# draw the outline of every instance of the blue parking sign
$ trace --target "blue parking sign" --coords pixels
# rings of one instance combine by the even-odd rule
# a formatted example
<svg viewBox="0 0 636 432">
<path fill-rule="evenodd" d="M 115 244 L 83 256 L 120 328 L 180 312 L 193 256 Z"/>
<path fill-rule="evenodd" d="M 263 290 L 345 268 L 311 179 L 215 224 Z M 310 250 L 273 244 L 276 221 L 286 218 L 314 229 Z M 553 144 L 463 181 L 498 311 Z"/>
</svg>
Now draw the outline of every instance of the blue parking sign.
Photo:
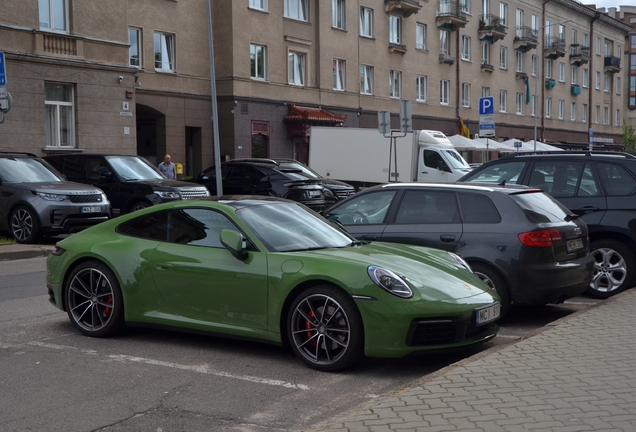
<svg viewBox="0 0 636 432">
<path fill-rule="evenodd" d="M 6 74 L 5 61 L 4 52 L 0 52 L 0 86 L 6 86 Z"/>
<path fill-rule="evenodd" d="M 479 115 L 494 115 L 494 99 L 493 95 L 488 97 L 481 97 L 479 101 Z"/>
</svg>

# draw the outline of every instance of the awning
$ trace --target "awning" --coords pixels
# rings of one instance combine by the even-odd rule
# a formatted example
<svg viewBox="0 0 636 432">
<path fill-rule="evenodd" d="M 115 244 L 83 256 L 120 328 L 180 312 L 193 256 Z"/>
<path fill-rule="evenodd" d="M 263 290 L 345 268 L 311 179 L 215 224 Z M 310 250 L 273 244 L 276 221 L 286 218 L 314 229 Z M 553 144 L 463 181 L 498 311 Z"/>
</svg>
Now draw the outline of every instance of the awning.
<svg viewBox="0 0 636 432">
<path fill-rule="evenodd" d="M 318 108 L 302 106 L 298 106 L 294 104 L 290 104 L 288 108 L 288 115 L 284 118 L 284 122 L 289 123 L 300 123 L 312 126 L 332 126 L 341 125 L 347 117 L 346 115 L 337 114 L 323 109 L 319 107 Z"/>
</svg>

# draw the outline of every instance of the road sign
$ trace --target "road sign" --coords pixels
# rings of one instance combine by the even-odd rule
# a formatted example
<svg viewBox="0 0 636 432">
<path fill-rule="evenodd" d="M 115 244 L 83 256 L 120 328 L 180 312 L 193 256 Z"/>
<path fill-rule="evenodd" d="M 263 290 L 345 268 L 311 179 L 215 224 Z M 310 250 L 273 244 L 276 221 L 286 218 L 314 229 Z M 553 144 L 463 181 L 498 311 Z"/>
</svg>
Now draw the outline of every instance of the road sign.
<svg viewBox="0 0 636 432">
<path fill-rule="evenodd" d="M 488 97 L 481 97 L 479 101 L 479 115 L 494 115 L 494 99 L 493 95 Z"/>
<path fill-rule="evenodd" d="M 6 72 L 5 61 L 4 52 L 0 52 L 0 86 L 6 86 Z"/>
<path fill-rule="evenodd" d="M 517 148 L 521 148 L 523 144 L 521 141 L 515 141 L 514 143 L 514 147 Z"/>
</svg>

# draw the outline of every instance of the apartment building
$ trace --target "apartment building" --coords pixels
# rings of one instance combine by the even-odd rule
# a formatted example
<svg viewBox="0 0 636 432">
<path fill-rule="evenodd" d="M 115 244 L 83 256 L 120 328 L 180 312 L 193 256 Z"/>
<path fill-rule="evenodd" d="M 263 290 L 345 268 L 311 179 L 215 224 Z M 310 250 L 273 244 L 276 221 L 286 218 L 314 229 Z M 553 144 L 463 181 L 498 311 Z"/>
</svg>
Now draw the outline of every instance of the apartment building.
<svg viewBox="0 0 636 432">
<path fill-rule="evenodd" d="M 457 133 L 460 118 L 467 121 L 472 135 L 478 133 L 478 101 L 481 96 L 495 97 L 496 139 L 533 139 L 535 130 L 540 141 L 586 145 L 590 128 L 598 144 L 621 143 L 621 121 L 627 109 L 627 70 L 622 59 L 629 27 L 617 19 L 572 0 L 429 0 L 211 0 L 221 158 L 262 156 L 293 157 L 307 162 L 311 125 L 377 128 L 377 111 L 391 110 L 397 129 L 400 99 L 412 100 L 413 129 L 437 129 L 451 135 Z M 184 174 L 194 174 L 213 163 L 212 123 L 207 7 L 203 0 L 25 0 L 7 3 L 0 17 L 0 50 L 6 52 L 7 88 L 14 102 L 0 127 L 0 151 L 28 151 L 40 154 L 65 151 L 136 153 L 158 162 L 166 152 L 185 166 Z"/>
</svg>

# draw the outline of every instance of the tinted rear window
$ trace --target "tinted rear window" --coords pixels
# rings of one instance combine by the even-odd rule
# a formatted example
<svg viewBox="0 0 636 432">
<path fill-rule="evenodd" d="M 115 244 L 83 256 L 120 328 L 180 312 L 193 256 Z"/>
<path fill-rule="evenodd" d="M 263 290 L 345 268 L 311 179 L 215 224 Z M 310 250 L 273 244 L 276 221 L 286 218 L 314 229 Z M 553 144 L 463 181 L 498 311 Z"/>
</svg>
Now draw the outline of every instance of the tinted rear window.
<svg viewBox="0 0 636 432">
<path fill-rule="evenodd" d="M 521 172 L 525 166 L 525 162 L 521 161 L 509 161 L 495 164 L 483 167 L 476 172 L 471 173 L 464 179 L 462 181 L 470 182 L 489 183 L 494 183 L 501 184 L 503 181 L 506 184 L 510 184 L 517 183 Z"/>
<path fill-rule="evenodd" d="M 547 223 L 564 221 L 570 213 L 566 208 L 548 195 L 541 192 L 528 192 L 524 193 L 510 195 L 513 200 L 518 203 L 525 213 L 529 221 L 536 223 Z"/>
</svg>

